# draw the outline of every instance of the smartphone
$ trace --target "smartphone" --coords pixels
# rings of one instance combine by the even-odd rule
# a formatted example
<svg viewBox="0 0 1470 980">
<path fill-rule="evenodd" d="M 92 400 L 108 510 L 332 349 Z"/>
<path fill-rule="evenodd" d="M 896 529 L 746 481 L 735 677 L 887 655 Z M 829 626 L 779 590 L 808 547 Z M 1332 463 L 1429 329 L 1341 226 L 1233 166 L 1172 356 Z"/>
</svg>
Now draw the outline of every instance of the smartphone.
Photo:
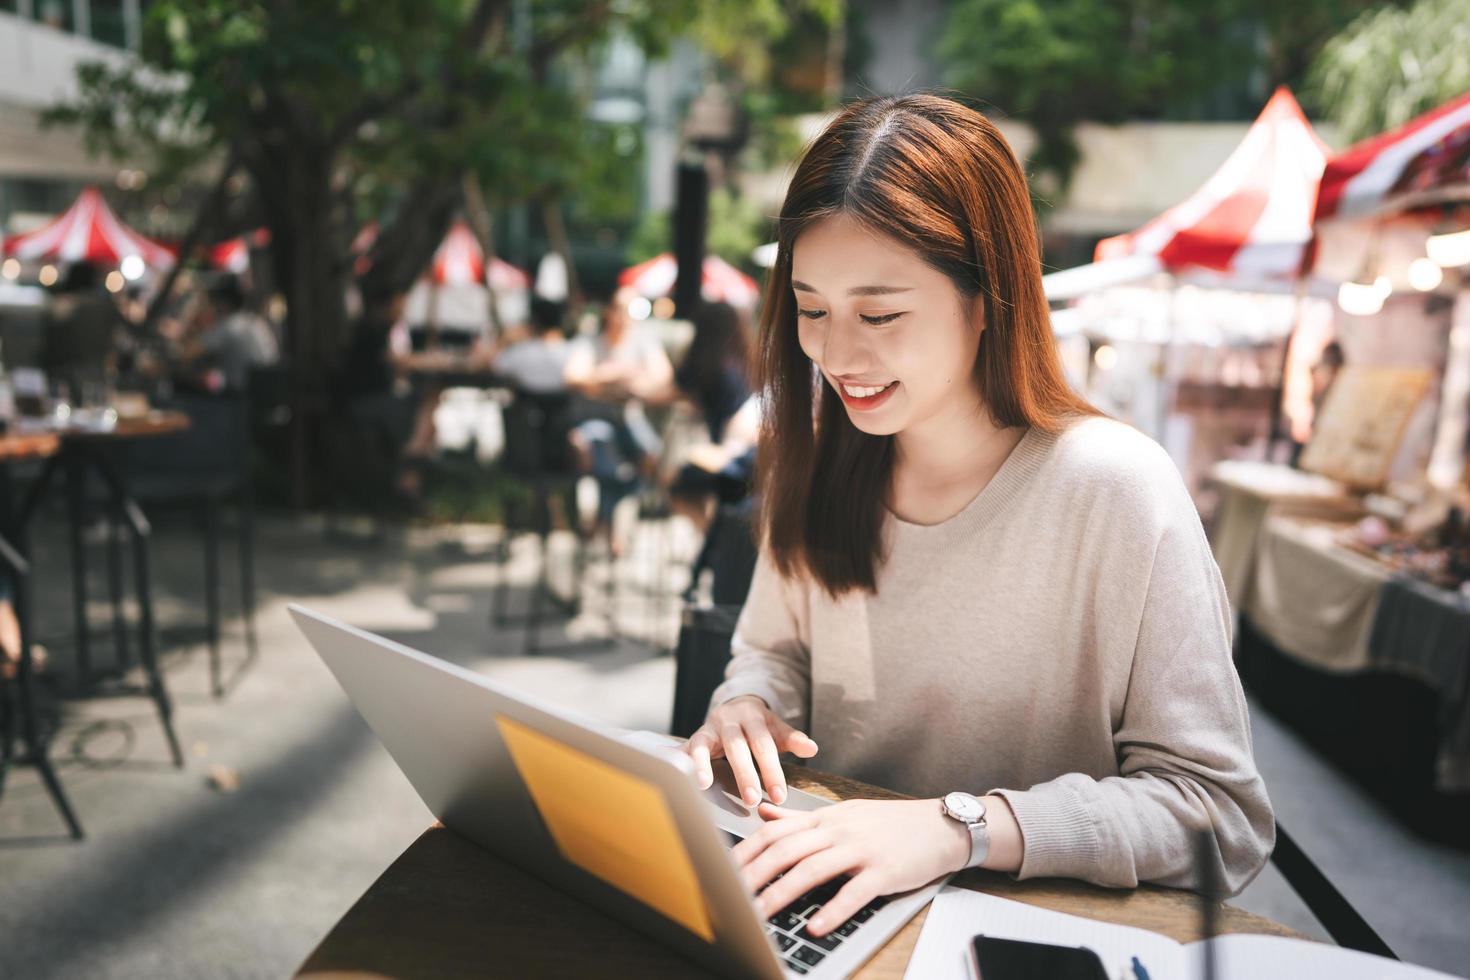
<svg viewBox="0 0 1470 980">
<path fill-rule="evenodd" d="M 1109 980 L 1101 960 L 1092 949 L 1013 940 L 977 935 L 972 940 L 973 963 L 978 980 Z"/>
</svg>

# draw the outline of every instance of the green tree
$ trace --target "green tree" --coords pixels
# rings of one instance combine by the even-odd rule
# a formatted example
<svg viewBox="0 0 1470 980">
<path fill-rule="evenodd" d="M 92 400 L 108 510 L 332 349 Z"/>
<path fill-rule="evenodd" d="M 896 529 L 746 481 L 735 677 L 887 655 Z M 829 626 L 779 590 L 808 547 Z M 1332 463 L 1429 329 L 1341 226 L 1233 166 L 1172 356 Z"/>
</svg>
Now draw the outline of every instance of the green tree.
<svg viewBox="0 0 1470 980">
<path fill-rule="evenodd" d="M 1346 140 L 1354 141 L 1397 127 L 1420 114 L 1470 90 L 1470 11 L 1463 0 L 1420 0 L 1408 9 L 1388 8 L 1365 13 L 1325 46 L 1311 68 L 1311 78 L 1323 103 Z"/>
<path fill-rule="evenodd" d="M 564 84 L 559 62 L 589 59 L 616 30 L 655 55 L 694 24 L 739 1 L 661 0 L 243 0 L 157 0 L 149 5 L 139 59 L 119 66 L 91 62 L 78 68 L 80 96 L 50 114 L 51 121 L 81 125 L 94 146 L 120 153 L 152 152 L 163 171 L 178 174 L 191 166 L 224 171 L 210 202 L 223 205 L 235 169 L 249 175 L 248 192 L 271 233 L 274 280 L 287 301 L 287 348 L 294 364 L 296 418 L 310 418 L 349 332 L 344 300 L 353 270 L 348 245 L 366 216 L 384 218 L 362 286 L 365 295 L 403 290 L 417 277 L 462 200 L 467 178 L 509 200 L 554 201 L 597 172 L 600 133 L 585 121 L 580 94 Z M 297 430 L 295 462 L 304 471 L 311 449 L 304 427 Z"/>
<path fill-rule="evenodd" d="M 1080 122 L 1120 123 L 1136 119 L 1166 119 L 1204 115 L 1249 118 L 1278 83 L 1300 88 L 1307 64 L 1324 43 L 1359 12 L 1380 3 L 1373 0 L 1218 0 L 1212 3 L 1179 3 L 1169 0 L 958 0 L 952 6 L 937 49 L 948 84 L 1032 125 L 1039 139 L 1031 163 L 1064 190 L 1079 157 L 1072 130 Z"/>
</svg>

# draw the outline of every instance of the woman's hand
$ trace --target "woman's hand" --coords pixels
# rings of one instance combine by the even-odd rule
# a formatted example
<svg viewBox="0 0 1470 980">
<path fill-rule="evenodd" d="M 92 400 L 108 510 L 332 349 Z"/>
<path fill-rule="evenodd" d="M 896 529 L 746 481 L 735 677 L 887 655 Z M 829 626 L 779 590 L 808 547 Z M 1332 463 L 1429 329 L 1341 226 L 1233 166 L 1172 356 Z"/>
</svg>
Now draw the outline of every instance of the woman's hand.
<svg viewBox="0 0 1470 980">
<path fill-rule="evenodd" d="M 852 876 L 806 927 L 814 935 L 823 935 L 844 923 L 875 897 L 910 890 L 963 867 L 969 859 L 971 844 L 967 827 L 943 814 L 940 800 L 886 801 L 855 800 L 805 813 L 762 803 L 758 812 L 768 823 L 732 849 L 746 885 L 757 895 L 758 915 L 767 919 L 813 888 L 843 873 Z"/>
<path fill-rule="evenodd" d="M 762 781 L 771 800 L 782 804 L 786 798 L 786 786 L 778 755 L 784 752 L 803 758 L 815 756 L 819 748 L 810 737 L 792 728 L 774 714 L 762 698 L 744 694 L 711 709 L 704 724 L 685 742 L 684 749 L 694 763 L 696 780 L 701 789 L 708 788 L 713 782 L 711 759 L 727 757 L 742 800 L 751 807 L 760 802 Z"/>
</svg>

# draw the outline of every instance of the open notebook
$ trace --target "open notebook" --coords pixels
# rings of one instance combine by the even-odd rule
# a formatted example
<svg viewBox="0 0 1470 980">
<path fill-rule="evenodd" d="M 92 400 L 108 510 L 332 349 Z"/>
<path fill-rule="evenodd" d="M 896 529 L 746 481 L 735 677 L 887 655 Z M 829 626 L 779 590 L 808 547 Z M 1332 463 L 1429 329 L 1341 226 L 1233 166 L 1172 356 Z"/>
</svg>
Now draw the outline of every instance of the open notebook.
<svg viewBox="0 0 1470 980">
<path fill-rule="evenodd" d="M 933 902 L 904 980 L 940 980 L 973 977 L 969 948 L 973 935 L 984 934 L 995 937 L 1091 948 L 1100 956 L 1109 976 L 1133 979 L 1132 961 L 1136 956 L 1151 980 L 1197 980 L 1204 974 L 1200 943 L 1182 944 L 1157 933 L 1056 912 L 948 885 Z M 1215 939 L 1216 973 L 1218 980 L 1300 980 L 1327 976 L 1339 980 L 1454 980 L 1443 973 L 1321 943 L 1270 936 L 1238 934 Z"/>
</svg>

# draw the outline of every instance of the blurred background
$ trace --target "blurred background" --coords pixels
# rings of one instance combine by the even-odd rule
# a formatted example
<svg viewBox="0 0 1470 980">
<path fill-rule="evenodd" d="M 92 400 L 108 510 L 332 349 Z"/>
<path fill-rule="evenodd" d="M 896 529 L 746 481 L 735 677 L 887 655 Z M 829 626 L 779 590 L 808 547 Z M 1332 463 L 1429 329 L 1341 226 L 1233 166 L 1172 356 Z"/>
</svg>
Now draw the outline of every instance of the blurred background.
<svg viewBox="0 0 1470 980">
<path fill-rule="evenodd" d="M 1470 384 L 1470 15 L 1463 0 L 1224 0 L 1210 5 L 1156 0 L 499 0 L 228 2 L 201 0 L 0 0 L 0 731 L 0 974 L 8 976 L 269 976 L 289 974 L 430 817 L 285 617 L 296 600 L 620 725 L 686 734 L 702 715 L 750 576 L 759 413 L 748 360 L 785 184 L 803 147 L 847 100 L 937 90 L 977 107 L 1001 128 L 1030 177 L 1054 332 L 1071 380 L 1103 409 L 1161 441 L 1195 495 L 1237 612 L 1237 661 L 1252 701 L 1257 754 L 1284 826 L 1388 946 L 1413 963 L 1464 971 L 1470 891 L 1470 491 L 1465 478 Z M 1273 866 L 1238 901 L 1319 939 L 1347 941 Z"/>
</svg>

